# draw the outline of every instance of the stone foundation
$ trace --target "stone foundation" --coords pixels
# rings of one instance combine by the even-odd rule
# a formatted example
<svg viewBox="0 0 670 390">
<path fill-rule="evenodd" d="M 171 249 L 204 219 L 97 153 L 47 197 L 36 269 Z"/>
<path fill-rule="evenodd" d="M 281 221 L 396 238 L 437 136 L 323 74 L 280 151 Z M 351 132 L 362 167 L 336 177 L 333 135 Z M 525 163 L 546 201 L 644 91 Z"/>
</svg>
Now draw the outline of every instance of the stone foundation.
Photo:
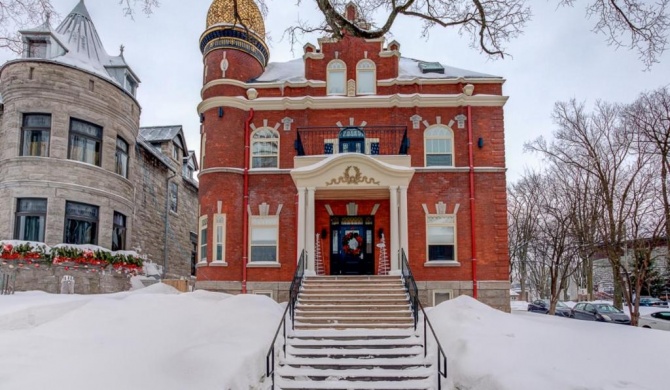
<svg viewBox="0 0 670 390">
<path fill-rule="evenodd" d="M 15 286 L 15 291 L 42 291 L 56 294 L 60 293 L 60 284 L 63 276 L 70 275 L 74 277 L 74 294 L 96 294 L 120 292 L 129 290 L 131 286 L 130 281 L 130 275 L 123 273 L 120 274 L 115 271 L 102 271 L 96 267 L 96 272 L 92 272 L 93 267 L 87 270 L 81 269 L 71 269 L 67 270 L 63 267 L 51 267 L 42 263 L 38 269 L 33 265 L 26 265 L 18 268 L 15 264 L 12 269 L 7 265 L 0 265 L 0 269 L 6 273 L 13 273 L 16 275 Z"/>
</svg>

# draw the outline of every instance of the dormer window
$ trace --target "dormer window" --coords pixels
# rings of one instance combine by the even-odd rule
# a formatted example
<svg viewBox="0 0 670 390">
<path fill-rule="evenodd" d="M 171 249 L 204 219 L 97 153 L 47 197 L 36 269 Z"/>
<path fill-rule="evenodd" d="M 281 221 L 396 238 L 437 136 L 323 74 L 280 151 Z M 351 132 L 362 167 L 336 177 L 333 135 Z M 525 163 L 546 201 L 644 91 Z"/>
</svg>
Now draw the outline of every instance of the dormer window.
<svg viewBox="0 0 670 390">
<path fill-rule="evenodd" d="M 125 89 L 133 96 L 137 95 L 136 94 L 137 86 L 137 82 L 129 75 L 126 76 L 125 85 Z"/>
<path fill-rule="evenodd" d="M 370 94 L 376 94 L 376 67 L 374 62 L 368 59 L 359 61 L 357 68 L 357 94 L 361 95 Z"/>
<path fill-rule="evenodd" d="M 48 41 L 41 39 L 28 39 L 28 47 L 27 54 L 28 58 L 47 58 L 47 53 Z"/>
<path fill-rule="evenodd" d="M 343 61 L 339 60 L 333 60 L 328 64 L 327 69 L 327 95 L 346 95 L 346 65 Z"/>
<path fill-rule="evenodd" d="M 183 146 L 180 137 L 176 137 L 173 141 L 173 146 L 172 155 L 173 159 L 181 163 L 183 156 Z"/>
</svg>

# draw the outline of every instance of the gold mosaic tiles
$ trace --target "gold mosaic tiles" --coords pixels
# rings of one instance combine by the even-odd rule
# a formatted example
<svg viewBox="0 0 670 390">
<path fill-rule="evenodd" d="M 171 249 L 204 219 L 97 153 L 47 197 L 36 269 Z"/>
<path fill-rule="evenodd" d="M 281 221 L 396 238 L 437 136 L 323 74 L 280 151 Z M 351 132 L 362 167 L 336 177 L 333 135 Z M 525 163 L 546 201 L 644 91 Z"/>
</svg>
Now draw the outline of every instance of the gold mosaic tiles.
<svg viewBox="0 0 670 390">
<path fill-rule="evenodd" d="M 236 1 L 238 9 L 238 13 L 243 24 L 258 35 L 264 40 L 265 38 L 265 29 L 263 17 L 258 7 L 253 0 L 214 0 L 208 12 L 207 19 L 207 28 L 220 23 L 235 25 L 240 25 L 240 21 L 235 20 L 234 6 Z"/>
</svg>

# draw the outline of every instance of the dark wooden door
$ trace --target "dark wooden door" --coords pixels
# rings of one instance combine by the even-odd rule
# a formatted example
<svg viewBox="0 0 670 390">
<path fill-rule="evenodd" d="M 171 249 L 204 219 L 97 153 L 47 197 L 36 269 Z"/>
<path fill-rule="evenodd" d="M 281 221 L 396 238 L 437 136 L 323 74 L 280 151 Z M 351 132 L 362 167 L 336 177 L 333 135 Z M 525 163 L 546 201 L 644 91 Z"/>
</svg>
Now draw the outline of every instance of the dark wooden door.
<svg viewBox="0 0 670 390">
<path fill-rule="evenodd" d="M 372 217 L 333 217 L 331 220 L 331 274 L 336 275 L 372 275 L 374 272 L 374 257 L 372 237 L 372 232 L 374 227 Z"/>
</svg>

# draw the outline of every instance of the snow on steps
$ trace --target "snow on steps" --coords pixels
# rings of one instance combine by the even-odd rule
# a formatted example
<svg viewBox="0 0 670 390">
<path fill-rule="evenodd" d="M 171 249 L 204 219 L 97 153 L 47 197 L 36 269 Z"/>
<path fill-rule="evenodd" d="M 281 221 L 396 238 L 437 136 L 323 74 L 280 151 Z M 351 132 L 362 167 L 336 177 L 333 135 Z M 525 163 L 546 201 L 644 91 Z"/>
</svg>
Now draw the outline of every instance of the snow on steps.
<svg viewBox="0 0 670 390">
<path fill-rule="evenodd" d="M 278 389 L 289 390 L 305 389 L 324 390 L 367 390 L 382 389 L 425 390 L 434 388 L 434 368 L 424 357 L 422 340 L 414 333 L 412 315 L 407 295 L 399 276 L 369 277 L 320 277 L 305 277 L 296 308 L 295 330 L 287 338 L 287 356 L 280 355 L 276 384 Z"/>
</svg>

